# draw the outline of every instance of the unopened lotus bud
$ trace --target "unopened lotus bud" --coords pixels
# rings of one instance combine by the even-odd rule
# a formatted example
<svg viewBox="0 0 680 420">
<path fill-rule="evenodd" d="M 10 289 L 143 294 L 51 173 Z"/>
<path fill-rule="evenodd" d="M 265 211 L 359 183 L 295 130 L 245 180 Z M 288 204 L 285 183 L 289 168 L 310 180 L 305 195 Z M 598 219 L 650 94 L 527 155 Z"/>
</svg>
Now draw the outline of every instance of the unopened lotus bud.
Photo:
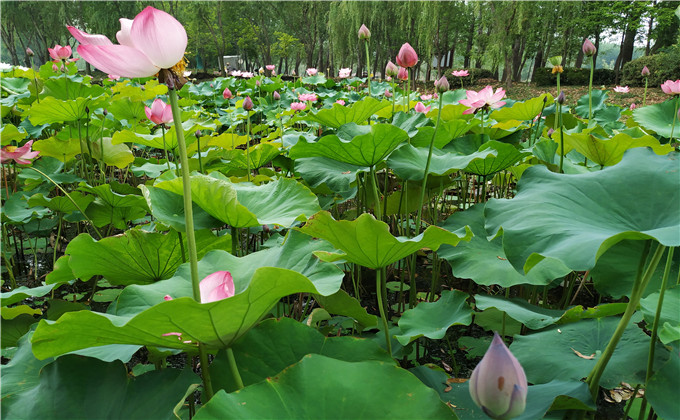
<svg viewBox="0 0 680 420">
<path fill-rule="evenodd" d="M 366 40 L 370 39 L 371 35 L 371 34 L 368 28 L 363 24 L 362 24 L 358 32 L 358 38 L 361 40 Z"/>
<path fill-rule="evenodd" d="M 397 76 L 399 72 L 399 68 L 390 60 L 387 64 L 386 66 L 385 73 L 388 77 L 393 77 L 391 78 L 397 77 Z"/>
<path fill-rule="evenodd" d="M 552 66 L 557 66 L 561 65 L 562 60 L 562 56 L 553 56 L 548 59 L 548 61 L 551 65 Z"/>
<path fill-rule="evenodd" d="M 273 99 L 277 101 L 281 99 L 281 97 L 278 91 L 274 91 L 273 95 Z"/>
<path fill-rule="evenodd" d="M 252 100 L 248 95 L 243 102 L 242 106 L 244 110 L 248 111 L 252 110 L 253 106 L 253 104 Z"/>
<path fill-rule="evenodd" d="M 588 39 L 586 39 L 583 44 L 582 49 L 583 53 L 588 57 L 590 57 L 594 55 L 597 51 L 597 50 L 593 43 Z"/>
<path fill-rule="evenodd" d="M 564 91 L 561 91 L 556 100 L 558 103 L 558 104 L 562 105 L 565 103 L 566 97 Z"/>
<path fill-rule="evenodd" d="M 85 109 L 86 114 L 89 114 L 90 112 L 89 107 L 86 106 Z"/>
<path fill-rule="evenodd" d="M 435 81 L 434 86 L 436 91 L 440 93 L 442 93 L 448 91 L 450 87 L 449 83 L 446 77 L 442 76 L 439 80 Z"/>
<path fill-rule="evenodd" d="M 547 132 L 547 136 L 551 138 L 551 137 L 555 130 L 553 128 L 549 128 Z"/>
<path fill-rule="evenodd" d="M 30 57 L 34 56 L 34 53 L 30 47 L 29 47 L 27 48 L 26 49 L 26 54 Z"/>
<path fill-rule="evenodd" d="M 102 112 L 105 118 L 108 114 L 108 111 L 105 107 Z"/>
<path fill-rule="evenodd" d="M 406 68 L 400 66 L 397 77 L 400 80 L 408 80 L 408 72 Z"/>
<path fill-rule="evenodd" d="M 232 92 L 228 89 L 230 88 L 225 88 L 223 92 L 223 95 L 224 99 L 231 99 L 233 97 Z"/>
<path fill-rule="evenodd" d="M 397 64 L 402 67 L 408 68 L 412 67 L 416 65 L 418 61 L 418 57 L 415 51 L 409 43 L 404 43 L 401 48 L 396 58 Z"/>
<path fill-rule="evenodd" d="M 195 136 L 198 138 L 202 137 L 203 134 L 202 133 L 200 129 L 195 132 Z"/>
<path fill-rule="evenodd" d="M 644 77 L 648 77 L 650 75 L 650 71 L 647 66 L 644 66 L 641 72 L 641 75 Z"/>
<path fill-rule="evenodd" d="M 174 299 L 169 295 L 165 295 L 164 298 L 165 301 L 169 301 Z"/>
</svg>

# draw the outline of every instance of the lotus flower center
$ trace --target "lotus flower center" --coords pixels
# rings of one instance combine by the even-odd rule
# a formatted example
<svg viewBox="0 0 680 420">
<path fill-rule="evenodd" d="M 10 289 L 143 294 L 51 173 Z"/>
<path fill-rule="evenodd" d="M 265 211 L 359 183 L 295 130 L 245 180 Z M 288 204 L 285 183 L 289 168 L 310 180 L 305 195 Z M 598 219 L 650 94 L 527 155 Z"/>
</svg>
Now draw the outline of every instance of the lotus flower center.
<svg viewBox="0 0 680 420">
<path fill-rule="evenodd" d="M 11 153 L 15 152 L 15 151 L 17 148 L 17 146 L 10 146 L 12 145 L 8 146 L 7 145 L 6 150 L 7 152 Z"/>
<path fill-rule="evenodd" d="M 181 76 L 179 77 L 183 76 L 185 70 L 186 70 L 188 63 L 184 57 L 179 61 L 179 62 L 170 68 L 170 72 L 171 71 L 176 75 Z"/>
<path fill-rule="evenodd" d="M 504 377 L 502 376 L 501 375 L 498 379 L 498 389 L 501 390 L 503 389 L 504 383 Z"/>
</svg>

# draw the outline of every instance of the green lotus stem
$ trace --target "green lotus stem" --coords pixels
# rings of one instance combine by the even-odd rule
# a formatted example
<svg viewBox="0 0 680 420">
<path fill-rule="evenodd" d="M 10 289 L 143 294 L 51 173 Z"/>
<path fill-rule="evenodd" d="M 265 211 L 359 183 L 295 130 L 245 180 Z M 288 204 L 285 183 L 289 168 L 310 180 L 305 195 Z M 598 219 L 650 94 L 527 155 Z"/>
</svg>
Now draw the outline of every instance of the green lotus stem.
<svg viewBox="0 0 680 420">
<path fill-rule="evenodd" d="M 557 72 L 557 80 L 556 78 L 557 84 L 557 94 L 559 95 L 561 91 L 560 82 L 560 77 L 561 73 L 559 72 Z"/>
<path fill-rule="evenodd" d="M 199 164 L 199 172 L 202 173 L 203 173 L 203 168 L 201 154 L 201 152 L 200 139 L 198 135 L 196 139 L 197 143 L 198 158 Z"/>
<path fill-rule="evenodd" d="M 165 134 L 165 129 L 164 125 L 161 125 L 163 144 L 164 152 L 166 160 L 167 167 L 169 171 L 171 170 L 169 158 L 167 148 Z M 178 171 L 177 176 L 179 176 L 179 172 Z M 179 169 L 176 170 L 179 171 Z"/>
<path fill-rule="evenodd" d="M 250 138 L 251 126 L 250 115 L 249 111 L 245 111 L 248 113 L 247 122 L 247 136 L 246 149 L 247 171 L 247 179 L 249 183 L 251 180 L 251 170 L 250 166 L 249 149 Z"/>
<path fill-rule="evenodd" d="M 383 301 L 384 298 L 383 291 L 385 280 L 383 276 L 383 269 L 381 268 L 376 270 L 376 291 L 379 310 L 383 325 L 385 335 L 387 350 L 389 355 L 392 356 L 391 340 L 390 337 L 389 328 Z"/>
<path fill-rule="evenodd" d="M 588 92 L 589 98 L 589 122 L 591 118 L 592 120 L 592 87 L 594 71 L 594 57 L 592 54 L 590 57 L 590 67 L 589 88 Z"/>
<path fill-rule="evenodd" d="M 372 194 L 374 199 L 374 206 L 375 216 L 377 220 L 382 220 L 382 212 L 377 184 L 375 169 L 374 165 L 371 165 L 370 168 L 369 177 L 370 177 L 369 181 L 371 185 Z"/>
<path fill-rule="evenodd" d="M 484 119 L 484 110 L 482 107 L 481 112 L 481 134 L 483 135 L 485 134 Z"/>
<path fill-rule="evenodd" d="M 57 256 L 57 250 L 62 229 L 63 216 L 61 212 L 58 212 L 58 229 L 57 234 L 55 238 L 53 249 L 53 268 L 56 264 Z"/>
<path fill-rule="evenodd" d="M 628 304 L 624 313 L 613 335 L 593 369 L 588 376 L 585 381 L 588 385 L 593 399 L 596 400 L 597 395 L 599 388 L 599 383 L 602 375 L 632 317 L 636 310 L 642 295 L 652 276 L 666 248 L 664 245 L 658 244 L 643 276 L 642 274 L 644 263 L 649 252 L 649 242 L 647 242 L 639 264 L 636 277 Z"/>
<path fill-rule="evenodd" d="M 371 96 L 371 76 L 370 63 L 370 59 L 368 45 L 368 39 L 366 39 L 365 42 L 366 59 L 367 73 L 367 75 L 368 95 Z"/>
<path fill-rule="evenodd" d="M 560 173 L 564 173 L 563 168 L 564 154 L 564 139 L 563 132 L 562 109 L 562 105 L 558 104 L 558 123 L 560 130 L 560 160 L 559 171 Z"/>
<path fill-rule="evenodd" d="M 645 384 L 645 390 L 647 387 L 650 379 L 653 373 L 653 368 L 657 335 L 659 322 L 664 299 L 665 291 L 667 287 L 675 248 L 671 247 L 668 252 L 662 282 L 660 289 L 657 307 L 651 331 L 651 336 L 650 347 L 647 364 Z M 641 405 L 639 419 L 645 413 L 647 400 L 644 398 Z"/>
<path fill-rule="evenodd" d="M 680 104 L 680 95 L 676 95 L 675 106 L 673 118 L 673 122 L 671 128 L 671 133 L 669 139 L 669 143 L 672 143 L 673 138 L 674 134 L 674 129 L 676 124 L 678 111 L 678 108 Z"/>
<path fill-rule="evenodd" d="M 415 235 L 418 235 L 420 233 L 422 210 L 424 201 L 428 175 L 431 162 L 432 152 L 433 154 L 434 143 L 437 131 L 440 124 L 443 96 L 443 94 L 439 96 L 439 108 L 436 122 L 434 131 L 432 135 L 429 147 L 428 155 L 424 172 L 420 197 L 419 205 L 416 220 L 415 231 Z"/>
<path fill-rule="evenodd" d="M 391 84 L 392 88 L 392 120 L 394 116 L 396 97 L 396 84 L 393 79 Z"/>
<path fill-rule="evenodd" d="M 244 384 L 238 369 L 237 363 L 236 363 L 233 351 L 229 346 L 226 351 L 227 358 L 230 370 L 237 388 L 239 390 L 244 388 Z"/>
<path fill-rule="evenodd" d="M 410 69 L 411 68 L 407 69 L 407 80 L 406 99 L 406 111 L 404 112 L 409 112 L 410 104 L 410 78 L 411 74 Z"/>
<path fill-rule="evenodd" d="M 177 93 L 175 89 L 171 88 L 168 93 L 175 125 L 179 152 L 183 185 L 183 197 L 185 214 L 186 236 L 190 267 L 193 296 L 197 302 L 201 302 L 197 262 L 198 263 L 196 243 L 194 229 L 192 201 L 191 186 L 191 181 L 188 160 L 180 109 L 178 103 Z M 212 384 L 209 371 L 209 362 L 207 352 L 203 343 L 198 342 L 198 348 L 202 369 L 201 369 L 204 388 L 208 401 L 213 395 Z"/>
<path fill-rule="evenodd" d="M 643 108 L 646 104 L 646 97 L 648 85 L 648 77 L 645 77 L 645 87 L 643 95 Z"/>
</svg>

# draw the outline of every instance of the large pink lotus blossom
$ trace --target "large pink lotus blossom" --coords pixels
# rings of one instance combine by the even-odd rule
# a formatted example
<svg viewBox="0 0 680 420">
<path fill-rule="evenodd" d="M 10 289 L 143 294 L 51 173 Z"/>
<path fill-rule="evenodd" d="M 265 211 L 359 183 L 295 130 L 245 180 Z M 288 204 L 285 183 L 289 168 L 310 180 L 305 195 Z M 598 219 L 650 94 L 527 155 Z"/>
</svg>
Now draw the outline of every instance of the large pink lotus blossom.
<svg viewBox="0 0 680 420">
<path fill-rule="evenodd" d="M 242 72 L 241 75 L 241 77 L 246 78 L 250 78 L 254 77 L 254 73 L 250 72 Z"/>
<path fill-rule="evenodd" d="M 506 104 L 506 102 L 500 100 L 505 96 L 505 92 L 502 88 L 498 88 L 494 93 L 492 86 L 487 86 L 478 92 L 466 90 L 467 98 L 459 101 L 459 103 L 468 106 L 469 108 L 462 113 L 465 114 L 471 114 L 482 108 L 498 108 Z"/>
<path fill-rule="evenodd" d="M 524 371 L 521 365 L 505 344 L 498 334 L 494 332 L 494 337 L 490 346 L 480 362 L 473 371 L 469 383 L 469 392 L 474 402 L 490 417 L 496 419 L 510 419 L 518 416 L 525 411 L 528 388 L 528 382 Z"/>
<path fill-rule="evenodd" d="M 145 106 L 145 111 L 147 118 L 155 124 L 161 124 L 168 123 L 173 121 L 172 109 L 173 108 L 160 99 L 156 98 L 150 107 Z"/>
<path fill-rule="evenodd" d="M 618 93 L 629 93 L 630 90 L 628 86 L 623 86 L 625 87 L 620 86 L 616 86 L 613 90 Z"/>
<path fill-rule="evenodd" d="M 467 70 L 460 70 L 458 71 L 453 71 L 452 74 L 453 76 L 458 77 L 465 77 L 469 76 L 469 71 Z"/>
<path fill-rule="evenodd" d="M 434 97 L 433 96 L 432 94 L 425 94 L 420 96 L 421 100 L 425 101 L 430 100 Z"/>
<path fill-rule="evenodd" d="M 388 98 L 389 98 L 393 96 L 391 92 L 386 88 L 384 92 L 384 96 Z"/>
<path fill-rule="evenodd" d="M 305 109 L 306 108 L 306 104 L 303 102 L 292 102 L 290 106 L 291 110 L 296 111 L 301 111 Z"/>
<path fill-rule="evenodd" d="M 30 164 L 35 157 L 39 155 L 40 151 L 32 151 L 31 148 L 34 140 L 30 140 L 21 147 L 12 146 L 10 145 L 0 149 L 0 163 L 6 163 L 10 161 L 14 161 L 19 164 Z"/>
<path fill-rule="evenodd" d="M 242 75 L 242 71 L 238 70 L 235 70 L 230 72 L 230 75 L 234 77 L 240 77 Z"/>
<path fill-rule="evenodd" d="M 339 71 L 339 78 L 346 78 L 350 76 L 351 74 L 351 69 L 349 68 L 341 68 Z"/>
<path fill-rule="evenodd" d="M 235 288 L 232 276 L 229 271 L 218 271 L 204 278 L 199 284 L 201 299 L 201 303 L 208 303 L 217 301 L 234 296 L 235 292 Z"/>
<path fill-rule="evenodd" d="M 275 65 L 266 65 L 265 67 L 268 71 L 272 71 L 275 70 Z"/>
<path fill-rule="evenodd" d="M 71 56 L 72 52 L 71 46 L 62 46 L 58 44 L 52 48 L 48 48 L 49 53 L 51 58 L 56 61 L 67 60 Z"/>
<path fill-rule="evenodd" d="M 313 101 L 311 102 L 317 101 L 318 98 L 316 94 L 312 93 L 307 93 L 309 94 L 299 94 L 298 97 L 300 101 Z"/>
<path fill-rule="evenodd" d="M 673 80 L 668 80 L 662 84 L 661 88 L 664 93 L 672 95 L 676 95 L 680 94 L 680 80 L 672 81 Z"/>
<path fill-rule="evenodd" d="M 313 76 L 317 74 L 318 72 L 319 71 L 315 68 L 308 68 L 307 67 L 306 72 L 308 76 Z"/>
<path fill-rule="evenodd" d="M 416 65 L 418 61 L 418 57 L 415 51 L 412 46 L 408 43 L 404 43 L 401 48 L 396 58 L 397 64 L 402 67 L 408 68 L 412 67 Z"/>
<path fill-rule="evenodd" d="M 430 111 L 431 110 L 431 106 L 424 107 L 426 106 L 421 102 L 419 102 L 415 105 L 414 110 L 417 112 L 426 113 Z"/>
<path fill-rule="evenodd" d="M 183 61 L 184 54 L 187 44 L 187 35 L 183 26 L 173 17 L 167 13 L 148 6 L 132 20 L 120 18 L 121 30 L 117 32 L 116 37 L 120 45 L 114 45 L 109 39 L 102 35 L 94 35 L 83 32 L 72 26 L 68 26 L 68 31 L 81 43 L 77 50 L 85 60 L 106 73 L 114 74 L 126 77 L 147 77 L 155 75 L 162 69 L 169 69 Z M 182 76 L 181 70 L 177 75 Z"/>
</svg>

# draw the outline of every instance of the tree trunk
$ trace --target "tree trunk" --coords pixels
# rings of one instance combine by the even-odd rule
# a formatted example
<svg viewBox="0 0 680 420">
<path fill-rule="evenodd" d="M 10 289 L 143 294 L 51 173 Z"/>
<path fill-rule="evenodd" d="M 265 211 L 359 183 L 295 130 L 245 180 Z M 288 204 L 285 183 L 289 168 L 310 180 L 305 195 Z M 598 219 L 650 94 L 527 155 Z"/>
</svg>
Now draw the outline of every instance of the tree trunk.
<svg viewBox="0 0 680 420">
<path fill-rule="evenodd" d="M 597 58 L 599 53 L 600 45 L 600 32 L 599 27 L 598 29 L 595 36 L 595 42 L 594 44 L 597 51 L 596 52 L 593 56 L 593 68 L 597 70 Z"/>
<path fill-rule="evenodd" d="M 470 64 L 470 56 L 474 41 L 475 25 L 475 19 L 473 14 L 468 31 L 468 37 L 465 51 L 464 55 L 464 59 L 463 68 L 469 68 Z"/>
</svg>

